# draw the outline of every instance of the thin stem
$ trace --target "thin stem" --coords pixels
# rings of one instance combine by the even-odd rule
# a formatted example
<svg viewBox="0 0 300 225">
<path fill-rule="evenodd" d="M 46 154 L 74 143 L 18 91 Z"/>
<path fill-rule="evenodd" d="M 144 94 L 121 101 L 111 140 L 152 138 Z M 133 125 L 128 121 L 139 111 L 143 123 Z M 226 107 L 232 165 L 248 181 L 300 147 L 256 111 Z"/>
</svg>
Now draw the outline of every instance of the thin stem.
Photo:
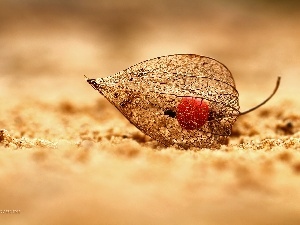
<svg viewBox="0 0 300 225">
<path fill-rule="evenodd" d="M 269 101 L 274 95 L 277 91 L 279 87 L 281 78 L 282 77 L 278 77 L 277 80 L 276 86 L 274 90 L 273 91 L 273 92 L 268 98 L 258 105 L 246 111 L 240 113 L 239 115 L 243 115 L 253 111 L 260 107 Z"/>
</svg>

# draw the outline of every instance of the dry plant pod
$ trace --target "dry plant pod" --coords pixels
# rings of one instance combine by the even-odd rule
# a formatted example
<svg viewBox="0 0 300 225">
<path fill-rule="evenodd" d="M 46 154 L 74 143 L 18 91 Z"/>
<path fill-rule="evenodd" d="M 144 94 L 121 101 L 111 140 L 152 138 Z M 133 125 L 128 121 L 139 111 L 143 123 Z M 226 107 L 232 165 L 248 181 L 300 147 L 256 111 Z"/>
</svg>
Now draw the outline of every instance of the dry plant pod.
<svg viewBox="0 0 300 225">
<path fill-rule="evenodd" d="M 128 68 L 114 75 L 103 78 L 91 79 L 86 78 L 87 82 L 100 93 L 118 109 L 130 122 L 147 135 L 166 146 L 175 145 L 185 148 L 193 147 L 204 148 L 218 148 L 221 144 L 226 143 L 227 138 L 231 133 L 232 127 L 238 116 L 245 114 L 256 109 L 266 103 L 275 93 L 279 87 L 280 77 L 278 78 L 276 87 L 271 95 L 263 102 L 257 106 L 251 109 L 241 113 L 239 110 L 239 94 L 235 87 L 235 83 L 231 73 L 226 66 L 214 59 L 208 57 L 192 54 L 176 54 L 172 55 L 159 57 L 142 62 Z"/>
</svg>

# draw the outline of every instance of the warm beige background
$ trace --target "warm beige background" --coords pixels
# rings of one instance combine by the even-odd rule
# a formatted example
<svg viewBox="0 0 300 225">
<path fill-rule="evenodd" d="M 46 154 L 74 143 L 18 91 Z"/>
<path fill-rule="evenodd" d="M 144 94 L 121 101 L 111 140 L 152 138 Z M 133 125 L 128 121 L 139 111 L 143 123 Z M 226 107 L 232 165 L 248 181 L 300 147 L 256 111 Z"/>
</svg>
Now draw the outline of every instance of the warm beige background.
<svg viewBox="0 0 300 225">
<path fill-rule="evenodd" d="M 300 29 L 299 6 L 296 1 L 213 1 L 123 1 L 119 0 L 95 2 L 91 1 L 11 1 L 0 1 L 0 182 L 0 209 L 20 209 L 22 213 L 16 215 L 0 214 L 0 224 L 221 224 L 300 224 L 300 103 L 299 96 L 300 74 Z M 240 118 L 235 125 L 229 145 L 217 150 L 182 151 L 171 148 L 163 148 L 137 130 L 112 106 L 86 83 L 83 76 L 94 77 L 107 76 L 146 59 L 174 53 L 194 53 L 213 57 L 227 65 L 233 73 L 240 94 L 241 110 L 254 106 L 270 94 L 275 84 L 277 76 L 282 76 L 282 84 L 277 94 L 267 105 L 253 113 Z"/>
</svg>

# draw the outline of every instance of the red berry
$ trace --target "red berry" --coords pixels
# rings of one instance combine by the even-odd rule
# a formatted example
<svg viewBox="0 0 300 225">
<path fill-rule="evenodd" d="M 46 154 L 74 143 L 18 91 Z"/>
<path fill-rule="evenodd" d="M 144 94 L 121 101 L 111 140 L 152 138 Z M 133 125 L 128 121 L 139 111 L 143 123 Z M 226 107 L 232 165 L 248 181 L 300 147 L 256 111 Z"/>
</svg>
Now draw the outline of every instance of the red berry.
<svg viewBox="0 0 300 225">
<path fill-rule="evenodd" d="M 208 103 L 204 100 L 200 98 L 190 97 L 183 97 L 177 107 L 177 111 L 176 116 L 178 121 L 181 126 L 182 127 L 187 130 L 193 130 L 201 128 L 207 121 L 209 116 L 209 107 Z"/>
</svg>

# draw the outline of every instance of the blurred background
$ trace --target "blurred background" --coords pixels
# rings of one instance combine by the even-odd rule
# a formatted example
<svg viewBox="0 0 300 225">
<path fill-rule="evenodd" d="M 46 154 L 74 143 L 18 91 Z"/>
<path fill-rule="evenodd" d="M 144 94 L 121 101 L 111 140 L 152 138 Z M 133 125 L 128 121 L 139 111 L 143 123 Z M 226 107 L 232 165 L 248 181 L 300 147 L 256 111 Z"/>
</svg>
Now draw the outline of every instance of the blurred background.
<svg viewBox="0 0 300 225">
<path fill-rule="evenodd" d="M 243 91 L 256 93 L 261 92 L 262 97 L 258 96 L 261 100 L 270 93 L 275 83 L 277 75 L 283 77 L 281 96 L 290 97 L 297 92 L 299 84 L 295 85 L 295 79 L 299 81 L 300 35 L 300 1 L 280 1 L 262 0 L 258 1 L 240 0 L 227 1 L 223 0 L 212 1 L 208 0 L 108 0 L 103 1 L 57 0 L 1 0 L 0 5 L 0 80 L 3 84 L 0 93 L 14 92 L 27 96 L 38 95 L 44 98 L 49 98 L 77 96 L 80 91 L 91 93 L 83 78 L 83 74 L 91 78 L 108 76 L 144 60 L 163 55 L 179 53 L 191 53 L 209 56 L 218 60 L 225 64 L 232 72 L 237 84 L 237 88 L 244 98 L 250 97 L 248 93 L 243 96 Z M 81 100 L 86 100 L 84 93 Z"/>
<path fill-rule="evenodd" d="M 0 179 L 6 185 L 0 185 L 0 209 L 21 209 L 21 215 L 0 215 L 5 224 L 26 224 L 26 220 L 33 224 L 80 224 L 84 221 L 98 225 L 98 217 L 107 224 L 155 224 L 160 221 L 165 224 L 231 224 L 299 224 L 299 174 L 300 169 L 299 138 L 300 33 L 300 1 L 242 0 L 106 0 L 100 1 L 84 0 L 0 0 L 0 132 Z M 93 78 L 111 75 L 147 59 L 175 53 L 192 53 L 212 57 L 225 64 L 232 72 L 240 95 L 241 111 L 253 106 L 265 99 L 273 90 L 278 76 L 282 76 L 282 83 L 275 97 L 262 109 L 239 119 L 230 141 L 231 146 L 225 147 L 220 151 L 176 151 L 172 148 L 159 150 L 109 103 L 87 84 L 83 75 Z M 204 223 L 211 220 L 216 223 Z"/>
</svg>

